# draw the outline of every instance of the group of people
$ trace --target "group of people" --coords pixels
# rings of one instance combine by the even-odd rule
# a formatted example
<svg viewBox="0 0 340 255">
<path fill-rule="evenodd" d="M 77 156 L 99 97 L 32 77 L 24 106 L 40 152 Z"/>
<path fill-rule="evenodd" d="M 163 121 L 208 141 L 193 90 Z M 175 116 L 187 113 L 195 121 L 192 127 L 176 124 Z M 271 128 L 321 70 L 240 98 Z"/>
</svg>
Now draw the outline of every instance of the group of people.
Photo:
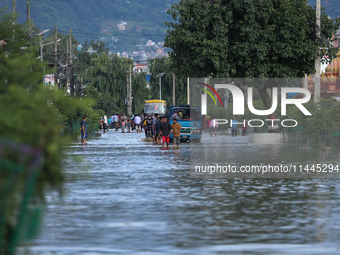
<svg viewBox="0 0 340 255">
<path fill-rule="evenodd" d="M 181 125 L 177 122 L 177 118 L 172 118 L 174 124 L 170 124 L 170 121 L 169 121 L 167 116 L 164 116 L 158 117 L 158 114 L 155 114 L 155 116 L 148 115 L 147 118 L 148 119 L 152 118 L 152 128 L 153 144 L 159 144 L 161 139 L 163 147 L 164 149 L 165 147 L 169 148 L 170 139 L 170 135 L 172 132 L 173 136 L 173 144 L 178 146 L 179 148 L 180 139 Z"/>
<path fill-rule="evenodd" d="M 207 126 L 210 130 L 210 135 L 212 138 L 213 134 L 214 134 L 216 138 L 216 132 L 218 128 L 218 122 L 212 115 L 212 119 L 208 118 L 207 121 Z M 236 118 L 234 115 L 231 125 L 232 137 L 237 136 L 238 125 L 240 124 L 236 119 Z M 247 122 L 245 118 L 244 117 L 242 124 L 244 123 L 244 125 L 242 127 L 242 135 L 245 136 L 246 136 L 247 126 Z"/>
<path fill-rule="evenodd" d="M 140 132 L 144 129 L 146 137 L 151 137 L 153 140 L 153 144 L 158 144 L 162 143 L 164 147 L 169 147 L 170 139 L 170 134 L 173 133 L 173 143 L 179 147 L 180 139 L 181 125 L 177 121 L 176 117 L 172 118 L 174 124 L 171 124 L 167 116 L 158 116 L 157 112 L 153 117 L 151 114 L 144 115 L 142 114 L 135 114 L 130 117 L 126 116 L 125 113 L 120 114 L 116 113 L 109 118 L 105 115 L 100 122 L 100 127 L 104 132 L 110 128 L 118 130 L 119 126 L 124 133 L 126 129 L 128 133 L 132 131 Z"/>
<path fill-rule="evenodd" d="M 141 131 L 141 127 L 142 119 L 137 113 L 133 115 L 130 117 L 126 116 L 125 113 L 120 114 L 116 113 L 117 114 L 113 114 L 108 118 L 106 114 L 105 116 L 101 118 L 100 125 L 100 130 L 101 128 L 105 134 L 105 131 L 111 129 L 109 128 L 118 130 L 119 126 L 120 127 L 122 132 L 125 132 L 125 130 L 128 132 L 132 131 L 136 129 L 137 131 Z"/>
</svg>

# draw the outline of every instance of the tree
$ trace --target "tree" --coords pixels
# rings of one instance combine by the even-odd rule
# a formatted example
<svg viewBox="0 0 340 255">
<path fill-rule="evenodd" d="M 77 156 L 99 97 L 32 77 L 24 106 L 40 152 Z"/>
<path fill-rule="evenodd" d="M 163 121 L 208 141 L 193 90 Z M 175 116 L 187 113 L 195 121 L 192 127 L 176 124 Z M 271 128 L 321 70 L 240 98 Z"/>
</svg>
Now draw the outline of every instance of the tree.
<svg viewBox="0 0 340 255">
<path fill-rule="evenodd" d="M 97 89 L 98 93 L 100 93 L 99 103 L 98 107 L 106 111 L 112 111 L 106 114 L 110 114 L 114 111 L 119 111 L 125 110 L 125 99 L 127 94 L 126 89 L 127 74 L 126 73 L 129 68 L 130 64 L 132 64 L 132 60 L 121 58 L 114 56 L 111 59 L 105 52 L 101 55 L 95 55 L 91 56 L 90 62 L 90 66 L 88 70 L 87 76 L 90 81 L 89 85 Z M 114 101 L 115 106 L 114 107 L 111 101 Z"/>
<path fill-rule="evenodd" d="M 65 91 L 59 91 L 42 85 L 42 80 L 46 66 L 36 58 L 38 54 L 38 48 L 34 47 L 34 39 L 24 40 L 23 26 L 16 23 L 16 40 L 0 46 L 0 152 L 0 254 L 15 254 L 16 245 L 21 241 L 33 238 L 37 233 L 39 216 L 41 211 L 41 207 L 45 202 L 45 193 L 53 189 L 62 193 L 64 180 L 64 175 L 61 164 L 64 157 L 63 148 L 70 140 L 61 135 L 65 127 L 76 120 L 80 121 L 83 115 L 88 115 L 89 125 L 98 125 L 99 115 L 90 107 L 93 103 L 91 99 L 71 98 L 65 95 Z M 4 24 L 0 30 L 0 38 L 10 38 L 12 34 L 12 27 L 5 24 L 11 24 L 10 20 L 0 14 L 0 20 L 5 19 Z M 40 153 L 38 157 L 33 156 L 35 151 Z"/>
<path fill-rule="evenodd" d="M 323 9 L 321 17 L 321 40 L 315 41 L 315 9 L 307 5 L 305 0 L 260 0 L 256 1 L 220 0 L 211 1 L 197 0 L 186 0 L 173 5 L 168 12 L 175 21 L 166 23 L 168 29 L 164 45 L 173 49 L 170 53 L 172 61 L 171 67 L 179 74 L 192 77 L 198 77 L 249 78 L 297 78 L 315 72 L 314 63 L 315 57 L 320 54 L 319 47 L 328 48 L 328 56 L 336 53 L 331 44 L 333 35 L 340 25 L 339 19 L 329 19 Z M 262 100 L 267 108 L 270 108 L 271 102 L 266 89 L 272 87 L 270 83 L 257 86 Z"/>
</svg>

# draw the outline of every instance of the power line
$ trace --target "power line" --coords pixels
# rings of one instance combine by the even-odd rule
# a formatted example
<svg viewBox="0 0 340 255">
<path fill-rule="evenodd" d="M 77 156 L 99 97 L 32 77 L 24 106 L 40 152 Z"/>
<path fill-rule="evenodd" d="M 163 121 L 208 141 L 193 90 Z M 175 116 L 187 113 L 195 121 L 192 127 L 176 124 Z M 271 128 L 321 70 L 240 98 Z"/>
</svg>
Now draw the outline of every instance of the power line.
<svg viewBox="0 0 340 255">
<path fill-rule="evenodd" d="M 68 2 L 72 0 L 30 0 L 28 1 L 43 2 L 62 2 L 60 1 Z M 25 2 L 28 0 L 15 0 L 18 1 Z M 10 2 L 10 1 L 11 0 L 7 1 Z"/>
<path fill-rule="evenodd" d="M 9 21 L 4 27 L 0 27 L 1 28 L 2 28 L 2 29 L 7 27 L 8 25 L 12 23 L 12 17 Z"/>
<path fill-rule="evenodd" d="M 337 4 L 336 4 L 329 6 L 323 6 L 324 8 L 328 8 L 340 5 L 340 3 Z"/>
<path fill-rule="evenodd" d="M 126 59 L 131 60 L 134 62 L 140 62 L 155 61 L 163 61 L 169 59 L 169 57 L 165 58 L 157 58 L 153 59 L 141 60 L 133 60 L 129 58 Z M 116 63 L 112 61 L 107 60 L 109 61 L 100 61 L 90 60 L 90 63 L 94 62 L 107 63 Z"/>
<path fill-rule="evenodd" d="M 142 34 L 140 35 L 134 34 L 120 35 L 116 34 L 118 35 L 106 33 L 96 33 L 80 32 L 71 32 L 77 34 L 95 35 L 99 35 L 103 36 L 107 35 L 114 36 L 142 36 L 146 37 L 147 36 L 163 36 L 167 34 Z M 60 32 L 69 33 L 66 31 L 58 31 Z"/>
<path fill-rule="evenodd" d="M 340 7 L 340 6 L 326 13 L 328 14 L 334 11 L 339 9 Z M 339 3 L 339 5 L 340 5 L 340 4 Z"/>
</svg>

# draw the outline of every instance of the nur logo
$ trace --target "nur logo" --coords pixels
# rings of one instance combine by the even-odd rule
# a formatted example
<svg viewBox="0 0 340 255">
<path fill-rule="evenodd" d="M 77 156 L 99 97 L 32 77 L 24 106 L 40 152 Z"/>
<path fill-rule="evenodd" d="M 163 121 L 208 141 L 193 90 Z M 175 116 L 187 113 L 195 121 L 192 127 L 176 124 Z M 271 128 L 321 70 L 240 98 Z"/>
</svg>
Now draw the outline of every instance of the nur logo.
<svg viewBox="0 0 340 255">
<path fill-rule="evenodd" d="M 281 87 L 281 115 L 286 115 L 287 104 L 294 104 L 303 114 L 307 116 L 311 116 L 311 114 L 302 104 L 308 102 L 311 98 L 311 93 L 307 89 L 295 87 Z M 198 82 L 211 90 L 216 95 L 220 102 L 222 107 L 222 101 L 220 97 L 215 89 L 229 89 L 233 97 L 233 115 L 244 115 L 245 97 L 241 89 L 234 85 L 228 84 L 215 84 L 214 88 L 207 84 Z M 258 110 L 254 108 L 253 103 L 253 87 L 247 87 L 247 104 L 249 109 L 253 114 L 262 116 L 269 115 L 275 112 L 278 102 L 278 88 L 273 86 L 272 90 L 272 105 L 270 109 L 264 110 Z M 201 106 L 202 116 L 207 114 L 207 93 L 212 98 L 217 107 L 217 103 L 213 95 L 207 89 L 199 88 L 206 93 L 201 95 Z M 291 99 L 287 98 L 287 94 L 292 92 L 302 93 L 306 96 L 303 98 L 297 98 Z"/>
<path fill-rule="evenodd" d="M 199 82 L 197 83 L 200 84 L 201 84 L 205 86 L 211 90 L 212 90 L 219 100 L 219 101 L 222 107 L 222 102 L 220 97 L 216 90 L 211 86 L 207 84 Z M 216 101 L 214 97 L 208 90 L 201 88 L 197 86 L 197 88 L 205 92 L 211 97 L 214 102 L 216 107 L 217 107 L 217 105 Z"/>
</svg>

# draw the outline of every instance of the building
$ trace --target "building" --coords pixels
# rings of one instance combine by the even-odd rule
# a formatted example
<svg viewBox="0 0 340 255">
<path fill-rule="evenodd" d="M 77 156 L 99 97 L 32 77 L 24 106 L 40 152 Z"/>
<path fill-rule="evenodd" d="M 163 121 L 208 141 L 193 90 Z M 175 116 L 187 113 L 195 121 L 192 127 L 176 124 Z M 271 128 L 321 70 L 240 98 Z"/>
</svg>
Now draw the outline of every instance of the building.
<svg viewBox="0 0 340 255">
<path fill-rule="evenodd" d="M 83 47 L 82 44 L 78 44 L 77 50 L 80 51 L 82 51 Z M 0 43 L 0 45 L 1 45 L 1 44 Z"/>
<path fill-rule="evenodd" d="M 128 52 L 123 52 L 122 54 L 121 52 L 121 57 L 128 58 L 129 58 L 129 56 Z"/>
<path fill-rule="evenodd" d="M 163 56 L 164 54 L 164 48 L 159 48 L 161 49 L 156 50 L 156 56 Z"/>
<path fill-rule="evenodd" d="M 146 43 L 147 46 L 153 46 L 157 44 L 151 40 L 148 40 Z"/>
<path fill-rule="evenodd" d="M 6 39 L 4 40 L 0 40 L 0 46 L 5 45 L 7 44 L 7 40 Z"/>
<path fill-rule="evenodd" d="M 340 48 L 339 51 L 337 53 L 335 58 L 333 59 L 331 59 L 331 63 L 324 68 L 321 68 L 323 77 L 332 77 L 339 78 L 340 66 Z M 335 48 L 339 48 L 339 41 L 340 39 L 339 36 L 337 41 L 333 41 L 333 45 Z M 328 56 L 325 56 L 326 59 L 328 59 Z M 339 29 L 338 32 L 339 34 Z M 322 67 L 322 64 L 321 65 Z"/>
<path fill-rule="evenodd" d="M 118 29 L 121 30 L 126 30 L 126 27 L 127 23 L 123 21 L 120 21 L 118 25 Z"/>
<path fill-rule="evenodd" d="M 148 73 L 149 69 L 148 70 L 148 65 L 146 64 L 135 63 L 133 68 L 133 72 L 136 73 L 144 72 Z"/>
<path fill-rule="evenodd" d="M 333 60 L 331 62 L 329 65 L 325 65 L 321 64 L 321 75 L 320 88 L 321 98 L 328 98 L 339 97 L 340 95 L 340 49 Z M 308 76 L 308 89 L 311 93 L 313 97 L 314 94 L 314 79 L 312 76 Z M 339 47 L 339 42 L 334 40 L 333 45 L 335 48 Z M 328 59 L 328 56 L 324 56 L 324 58 Z"/>
<path fill-rule="evenodd" d="M 94 53 L 93 48 L 91 45 L 90 47 L 88 47 L 87 51 L 89 54 L 93 54 Z"/>
</svg>

